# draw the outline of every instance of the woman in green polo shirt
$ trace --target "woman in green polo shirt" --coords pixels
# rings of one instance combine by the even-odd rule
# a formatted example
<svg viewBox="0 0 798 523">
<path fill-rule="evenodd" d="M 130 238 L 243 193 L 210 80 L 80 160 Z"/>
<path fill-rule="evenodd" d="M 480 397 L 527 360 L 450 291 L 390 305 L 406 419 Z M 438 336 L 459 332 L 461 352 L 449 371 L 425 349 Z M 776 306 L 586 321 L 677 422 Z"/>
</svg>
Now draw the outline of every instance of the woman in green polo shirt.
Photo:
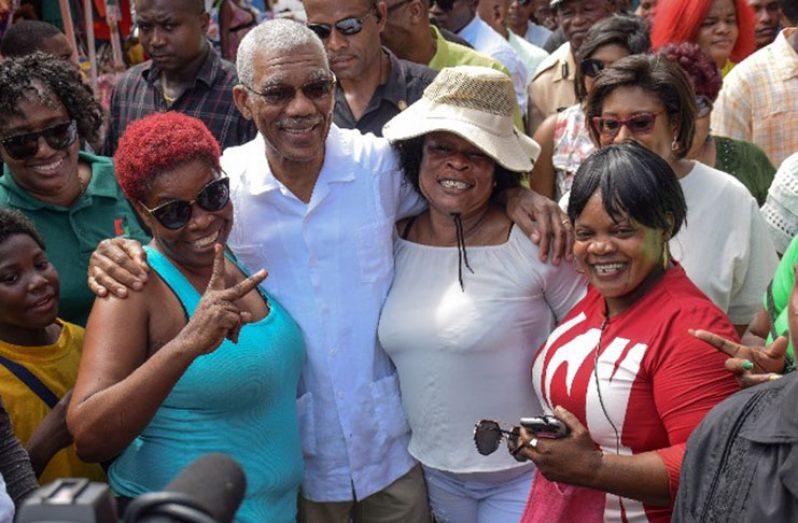
<svg viewBox="0 0 798 523">
<path fill-rule="evenodd" d="M 111 159 L 80 151 L 80 140 L 94 141 L 100 132 L 102 121 L 102 109 L 89 88 L 83 84 L 78 72 L 63 60 L 40 53 L 3 61 L 0 66 L 0 157 L 5 166 L 0 180 L 0 207 L 18 209 L 31 219 L 44 238 L 49 256 L 61 278 L 61 318 L 84 326 L 94 299 L 85 282 L 89 258 L 99 241 L 124 234 L 144 241 L 149 238 L 139 224 L 134 213 L 117 184 Z"/>
</svg>

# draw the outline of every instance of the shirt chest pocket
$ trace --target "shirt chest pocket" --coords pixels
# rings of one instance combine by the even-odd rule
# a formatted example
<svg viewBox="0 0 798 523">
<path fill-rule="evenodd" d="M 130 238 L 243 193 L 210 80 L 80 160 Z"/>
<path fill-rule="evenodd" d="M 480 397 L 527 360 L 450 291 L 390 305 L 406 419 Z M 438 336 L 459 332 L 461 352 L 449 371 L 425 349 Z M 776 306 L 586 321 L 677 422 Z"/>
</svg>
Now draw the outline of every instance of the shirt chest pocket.
<svg viewBox="0 0 798 523">
<path fill-rule="evenodd" d="M 378 222 L 358 227 L 355 235 L 356 249 L 356 255 L 359 268 L 361 281 L 367 283 L 374 283 L 390 274 L 393 264 L 393 243 L 392 238 L 393 224 L 386 222 Z"/>
</svg>

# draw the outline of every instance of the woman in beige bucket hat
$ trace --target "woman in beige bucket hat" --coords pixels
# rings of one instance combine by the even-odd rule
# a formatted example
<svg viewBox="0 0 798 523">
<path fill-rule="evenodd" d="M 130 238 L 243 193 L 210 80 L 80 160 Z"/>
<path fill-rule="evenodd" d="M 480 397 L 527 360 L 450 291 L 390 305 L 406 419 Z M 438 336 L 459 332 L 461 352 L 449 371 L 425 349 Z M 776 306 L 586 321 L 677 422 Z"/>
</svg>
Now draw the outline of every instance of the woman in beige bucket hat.
<svg viewBox="0 0 798 523">
<path fill-rule="evenodd" d="M 404 405 L 412 432 L 409 452 L 424 465 L 433 513 L 442 521 L 497 523 L 519 521 L 531 484 L 532 464 L 517 461 L 505 451 L 480 456 L 474 444 L 474 423 L 490 417 L 501 424 L 489 424 L 498 435 L 499 425 L 516 425 L 520 417 L 540 414 L 540 406 L 532 391 L 528 365 L 533 353 L 554 326 L 582 296 L 585 284 L 568 263 L 557 267 L 539 262 L 537 248 L 492 199 L 502 188 L 519 183 L 521 175 L 530 171 L 540 150 L 535 141 L 515 131 L 512 120 L 514 97 L 512 83 L 505 75 L 480 66 L 443 69 L 421 99 L 387 123 L 382 132 L 399 150 L 406 176 L 429 202 L 429 208 L 417 216 L 397 223 L 394 283 L 384 306 L 379 329 L 380 341 L 397 366 Z"/>
</svg>

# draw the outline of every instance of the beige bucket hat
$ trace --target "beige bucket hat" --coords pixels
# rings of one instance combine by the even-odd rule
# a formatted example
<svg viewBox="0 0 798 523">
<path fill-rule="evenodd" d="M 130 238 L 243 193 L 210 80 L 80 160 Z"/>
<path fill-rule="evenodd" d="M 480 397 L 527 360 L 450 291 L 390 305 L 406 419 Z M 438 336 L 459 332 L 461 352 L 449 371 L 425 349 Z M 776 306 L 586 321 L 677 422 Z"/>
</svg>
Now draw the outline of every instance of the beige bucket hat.
<svg viewBox="0 0 798 523">
<path fill-rule="evenodd" d="M 516 102 L 512 82 L 508 76 L 491 68 L 472 66 L 460 66 L 441 70 L 435 79 L 425 90 L 421 98 L 389 121 L 383 128 L 383 136 L 392 142 L 407 140 L 438 131 L 451 132 L 470 142 L 508 170 L 521 173 L 530 172 L 540 152 L 540 147 L 534 140 L 520 132 L 514 127 L 513 118 Z"/>
</svg>

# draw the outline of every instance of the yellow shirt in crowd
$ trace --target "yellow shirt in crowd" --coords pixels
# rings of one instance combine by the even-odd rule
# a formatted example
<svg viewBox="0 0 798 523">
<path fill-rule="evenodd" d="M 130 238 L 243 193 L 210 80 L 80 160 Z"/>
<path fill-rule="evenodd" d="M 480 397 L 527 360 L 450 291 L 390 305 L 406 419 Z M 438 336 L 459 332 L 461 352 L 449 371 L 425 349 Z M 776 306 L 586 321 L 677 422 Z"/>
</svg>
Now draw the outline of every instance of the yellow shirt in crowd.
<svg viewBox="0 0 798 523">
<path fill-rule="evenodd" d="M 84 334 L 84 330 L 76 325 L 58 320 L 62 327 L 59 338 L 54 344 L 45 346 L 19 346 L 0 341 L 0 354 L 10 360 L 25 367 L 60 398 L 75 384 L 81 355 Z M 0 364 L 0 393 L 11 420 L 15 433 L 24 446 L 36 428 L 51 410 L 35 393 L 4 366 Z M 38 480 L 43 485 L 61 477 L 85 477 L 97 481 L 105 481 L 105 475 L 101 465 L 85 463 L 78 458 L 74 444 L 56 453 Z"/>
</svg>

